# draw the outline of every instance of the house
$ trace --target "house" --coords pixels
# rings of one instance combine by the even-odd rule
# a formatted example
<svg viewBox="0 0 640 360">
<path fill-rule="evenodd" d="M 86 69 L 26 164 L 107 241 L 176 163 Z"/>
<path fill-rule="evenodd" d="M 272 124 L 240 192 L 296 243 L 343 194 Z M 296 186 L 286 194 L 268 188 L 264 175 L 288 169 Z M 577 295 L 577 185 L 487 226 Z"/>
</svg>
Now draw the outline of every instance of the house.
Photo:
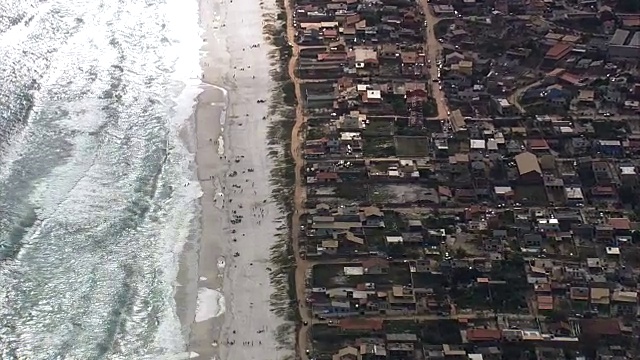
<svg viewBox="0 0 640 360">
<path fill-rule="evenodd" d="M 454 10 L 453 6 L 449 5 L 443 5 L 432 5 L 432 11 L 439 17 L 451 17 L 455 16 Z"/>
<path fill-rule="evenodd" d="M 589 294 L 590 296 L 589 288 L 583 287 L 571 287 L 569 291 L 570 299 L 574 301 L 583 301 L 585 302 L 589 300 Z"/>
<path fill-rule="evenodd" d="M 387 350 L 390 358 L 397 359 L 406 359 L 413 355 L 415 351 L 415 345 L 412 343 L 408 343 L 388 342 L 386 345 Z"/>
<path fill-rule="evenodd" d="M 620 165 L 618 171 L 619 169 L 619 176 L 622 183 L 626 185 L 633 186 L 638 184 L 638 178 L 636 168 L 633 164 L 629 164 L 625 165 Z"/>
<path fill-rule="evenodd" d="M 615 157 L 619 157 L 623 155 L 624 151 L 622 144 L 620 140 L 597 140 L 597 150 L 604 155 L 609 156 Z"/>
<path fill-rule="evenodd" d="M 528 149 L 533 152 L 545 152 L 549 150 L 549 145 L 548 145 L 546 140 L 542 139 L 527 139 L 526 142 Z"/>
<path fill-rule="evenodd" d="M 464 60 L 460 61 L 456 64 L 451 65 L 451 70 L 454 71 L 460 72 L 460 73 L 465 75 L 466 76 L 471 76 L 473 72 L 473 62 L 471 61 Z"/>
<path fill-rule="evenodd" d="M 341 348 L 337 353 L 332 356 L 332 360 L 361 360 L 362 356 L 357 348 L 350 346 L 346 346 L 348 347 Z"/>
<path fill-rule="evenodd" d="M 616 319 L 585 319 L 580 322 L 581 333 L 588 339 L 598 340 L 615 341 L 614 339 L 619 339 L 622 332 L 619 321 Z"/>
<path fill-rule="evenodd" d="M 523 244 L 525 248 L 540 248 L 542 244 L 542 236 L 539 234 L 525 234 L 524 238 L 523 239 Z"/>
<path fill-rule="evenodd" d="M 339 175 L 335 172 L 320 172 L 315 174 L 315 183 L 322 183 L 339 182 Z"/>
<path fill-rule="evenodd" d="M 549 49 L 545 55 L 545 61 L 552 63 L 554 63 L 562 59 L 568 55 L 573 48 L 573 44 L 563 42 L 559 42 Z"/>
<path fill-rule="evenodd" d="M 387 300 L 389 304 L 390 309 L 402 311 L 404 313 L 410 311 L 415 310 L 416 306 L 416 301 L 413 289 L 409 287 L 398 285 L 394 285 L 391 290 L 387 291 Z"/>
<path fill-rule="evenodd" d="M 347 319 L 342 319 L 338 321 L 338 326 L 341 330 L 346 331 L 381 331 L 383 328 L 383 319 L 378 319 L 351 318 Z"/>
<path fill-rule="evenodd" d="M 337 300 L 327 299 L 318 301 L 314 299 L 311 304 L 312 313 L 316 316 L 322 318 L 333 318 L 348 317 L 356 315 L 359 312 L 352 305 L 349 301 L 345 300 Z"/>
<path fill-rule="evenodd" d="M 493 106 L 498 113 L 503 116 L 512 116 L 519 115 L 518 109 L 505 98 L 492 98 L 492 102 Z"/>
<path fill-rule="evenodd" d="M 607 288 L 600 288 L 594 287 L 590 289 L 590 300 L 591 304 L 602 305 L 608 305 L 610 302 L 610 290 Z"/>
<path fill-rule="evenodd" d="M 466 331 L 465 337 L 468 342 L 497 342 L 501 340 L 502 336 L 502 332 L 497 329 L 489 329 L 473 328 Z"/>
<path fill-rule="evenodd" d="M 566 205 L 573 206 L 577 206 L 580 204 L 584 204 L 584 196 L 581 188 L 576 186 L 568 186 L 564 188 L 565 192 Z"/>
<path fill-rule="evenodd" d="M 523 183 L 533 184 L 537 184 L 542 183 L 542 171 L 539 163 L 537 157 L 532 153 L 528 152 L 524 152 L 515 156 L 515 162 L 518 170 L 519 176 L 519 181 Z"/>
<path fill-rule="evenodd" d="M 362 266 L 364 269 L 364 273 L 370 275 L 378 275 L 387 274 L 389 271 L 389 262 L 385 259 L 373 257 L 362 262 Z"/>
<path fill-rule="evenodd" d="M 412 342 L 414 343 L 418 341 L 418 337 L 414 334 L 408 333 L 388 333 L 390 334 L 386 334 L 386 338 L 387 342 Z"/>
<path fill-rule="evenodd" d="M 464 55 L 459 53 L 460 52 L 453 52 L 451 53 L 446 55 L 445 58 L 445 62 L 447 65 L 451 65 L 459 63 L 461 61 L 465 60 L 465 56 Z"/>
<path fill-rule="evenodd" d="M 551 87 L 543 92 L 544 97 L 547 104 L 551 106 L 559 108 L 563 108 L 567 106 L 571 98 L 571 93 L 564 89 L 555 87 Z"/>
<path fill-rule="evenodd" d="M 368 206 L 370 207 L 365 207 L 360 209 L 360 219 L 364 227 L 372 227 L 383 228 L 385 227 L 384 220 L 384 215 L 382 211 L 378 208 L 373 206 Z"/>
<path fill-rule="evenodd" d="M 355 63 L 355 68 L 360 69 L 365 68 L 370 66 L 373 67 L 378 67 L 378 57 L 376 49 L 368 47 L 356 47 L 353 51 L 353 56 Z"/>
<path fill-rule="evenodd" d="M 612 306 L 612 312 L 618 316 L 631 316 L 635 317 L 637 313 L 638 305 L 638 295 L 636 291 L 631 291 L 615 290 L 611 298 Z"/>
</svg>

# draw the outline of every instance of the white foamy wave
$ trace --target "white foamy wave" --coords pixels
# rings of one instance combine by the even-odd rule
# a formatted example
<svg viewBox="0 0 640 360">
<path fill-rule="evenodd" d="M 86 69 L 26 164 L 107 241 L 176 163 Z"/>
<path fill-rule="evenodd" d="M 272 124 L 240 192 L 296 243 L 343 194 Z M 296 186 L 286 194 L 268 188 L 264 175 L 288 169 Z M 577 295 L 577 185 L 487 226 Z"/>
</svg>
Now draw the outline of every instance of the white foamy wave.
<svg viewBox="0 0 640 360">
<path fill-rule="evenodd" d="M 181 131 L 190 124 L 186 123 L 192 114 L 198 96 L 202 91 L 199 86 L 202 72 L 199 63 L 200 55 L 199 50 L 201 43 L 200 37 L 201 31 L 198 25 L 198 1 L 189 1 L 173 0 L 168 2 L 166 10 L 171 20 L 167 25 L 178 34 L 176 39 L 170 39 L 172 52 L 179 55 L 173 67 L 172 78 L 183 86 L 179 94 L 173 98 L 174 105 L 170 124 L 173 135 L 170 146 L 178 156 L 182 182 L 189 185 L 177 189 L 178 197 L 182 199 L 182 208 L 189 210 L 188 224 L 176 224 L 182 227 L 184 233 L 168 241 L 173 245 L 173 250 L 167 253 L 164 262 L 167 268 L 165 280 L 172 281 L 176 279 L 178 271 L 179 257 L 188 238 L 192 223 L 195 219 L 194 200 L 201 197 L 203 193 L 199 183 L 194 177 L 194 154 L 190 153 L 183 141 L 192 139 L 182 139 L 180 135 Z M 161 323 L 156 339 L 156 344 L 166 349 L 176 349 L 183 344 L 179 320 L 174 308 L 165 311 L 165 319 L 172 319 Z M 174 346 L 166 346 L 168 342 Z M 171 298 L 175 295 L 175 288 Z"/>
<path fill-rule="evenodd" d="M 225 303 L 225 299 L 221 292 L 219 291 L 207 288 L 199 288 L 198 293 L 195 321 L 200 322 L 213 318 L 221 316 L 226 310 Z"/>
<path fill-rule="evenodd" d="M 16 162 L 16 166 L 0 166 L 0 180 L 7 178 L 13 182 L 0 181 L 2 186 L 23 186 L 25 194 L 16 197 L 35 209 L 38 221 L 24 237 L 14 268 L 0 275 L 4 291 L 0 297 L 0 316 L 5 321 L 0 339 L 0 351 L 16 351 L 19 358 L 40 359 L 62 355 L 71 358 L 92 358 L 108 332 L 107 324 L 114 322 L 125 324 L 113 335 L 114 346 L 106 349 L 106 357 L 113 359 L 139 358 L 140 353 L 176 353 L 184 350 L 184 340 L 176 310 L 174 297 L 179 258 L 185 242 L 193 235 L 197 217 L 197 200 L 203 193 L 194 176 L 194 157 L 180 138 L 200 91 L 198 4 L 195 0 L 169 0 L 152 4 L 138 1 L 105 2 L 52 0 L 40 4 L 25 33 L 13 35 L 11 45 L 0 41 L 3 60 L 29 57 L 45 64 L 33 71 L 45 75 L 37 80 L 42 89 L 23 133 L 13 139 L 5 164 Z M 214 310 L 213 314 L 224 312 L 224 299 L 216 298 Z M 12 292 L 14 283 L 20 285 L 20 292 Z M 118 319 L 111 311 L 117 306 Z"/>
</svg>

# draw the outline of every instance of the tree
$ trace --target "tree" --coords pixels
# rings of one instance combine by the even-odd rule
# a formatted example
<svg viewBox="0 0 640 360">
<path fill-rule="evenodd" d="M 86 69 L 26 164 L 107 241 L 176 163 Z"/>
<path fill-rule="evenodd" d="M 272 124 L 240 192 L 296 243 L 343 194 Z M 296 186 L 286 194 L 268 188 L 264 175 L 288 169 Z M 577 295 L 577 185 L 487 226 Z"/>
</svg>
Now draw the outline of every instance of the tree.
<svg viewBox="0 0 640 360">
<path fill-rule="evenodd" d="M 393 110 L 395 114 L 405 114 L 407 111 L 406 104 L 404 100 L 404 99 L 396 97 L 390 99 L 390 102 L 392 106 Z"/>
<path fill-rule="evenodd" d="M 617 6 L 621 11 L 626 12 L 636 12 L 640 11 L 640 2 L 637 0 L 618 0 Z"/>
<path fill-rule="evenodd" d="M 428 117 L 433 117 L 438 115 L 437 112 L 437 107 L 436 107 L 431 99 L 430 99 L 423 103 L 422 108 L 423 116 Z"/>
</svg>

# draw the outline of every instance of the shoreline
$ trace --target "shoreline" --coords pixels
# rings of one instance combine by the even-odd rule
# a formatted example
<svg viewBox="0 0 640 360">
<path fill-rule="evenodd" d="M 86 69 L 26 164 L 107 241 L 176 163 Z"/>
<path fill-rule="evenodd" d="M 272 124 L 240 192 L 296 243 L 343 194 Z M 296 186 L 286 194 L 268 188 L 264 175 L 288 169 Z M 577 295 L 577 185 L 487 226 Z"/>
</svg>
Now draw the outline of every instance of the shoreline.
<svg viewBox="0 0 640 360">
<path fill-rule="evenodd" d="M 186 244 L 180 258 L 180 267 L 175 299 L 189 358 L 230 360 L 259 358 L 280 359 L 291 352 L 278 346 L 275 335 L 276 327 L 285 321 L 271 311 L 270 300 L 273 290 L 269 280 L 270 267 L 269 256 L 271 247 L 277 240 L 276 234 L 283 223 L 276 204 L 271 198 L 270 172 L 275 165 L 268 155 L 275 147 L 268 144 L 267 132 L 270 124 L 269 105 L 274 84 L 271 78 L 271 63 L 268 52 L 273 49 L 263 36 L 263 15 L 275 9 L 275 4 L 256 3 L 245 0 L 226 1 L 219 3 L 209 0 L 199 0 L 199 11 L 203 42 L 202 52 L 203 90 L 199 96 L 190 122 L 195 125 L 197 175 L 203 194 L 200 200 L 201 234 Z"/>
</svg>

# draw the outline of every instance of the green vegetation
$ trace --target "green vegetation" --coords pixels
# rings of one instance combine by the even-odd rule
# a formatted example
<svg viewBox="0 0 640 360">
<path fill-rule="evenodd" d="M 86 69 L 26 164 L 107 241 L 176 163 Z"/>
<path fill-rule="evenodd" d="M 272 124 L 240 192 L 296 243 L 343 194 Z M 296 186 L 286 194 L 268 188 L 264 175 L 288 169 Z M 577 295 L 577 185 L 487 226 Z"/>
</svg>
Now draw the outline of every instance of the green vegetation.
<svg viewBox="0 0 640 360">
<path fill-rule="evenodd" d="M 391 157 L 396 155 L 395 150 L 395 146 L 392 138 L 381 138 L 377 138 L 367 139 L 364 143 L 363 150 L 363 154 L 367 157 Z"/>
<path fill-rule="evenodd" d="M 336 189 L 335 194 L 339 197 L 347 200 L 358 201 L 365 201 L 367 198 L 367 190 L 366 186 L 362 186 L 362 184 L 358 184 L 350 183 L 345 182 L 336 184 Z"/>
<path fill-rule="evenodd" d="M 422 108 L 423 116 L 426 117 L 434 117 L 438 116 L 438 111 L 436 102 L 434 98 L 430 97 L 429 97 L 427 101 L 423 103 Z"/>
<path fill-rule="evenodd" d="M 295 261 L 291 244 L 291 226 L 294 182 L 295 182 L 294 163 L 291 153 L 291 136 L 295 119 L 295 108 L 296 102 L 294 85 L 287 75 L 287 64 L 292 54 L 292 50 L 286 37 L 286 15 L 283 0 L 277 0 L 277 4 L 280 10 L 275 19 L 265 14 L 265 24 L 263 28 L 265 35 L 276 49 L 270 53 L 273 69 L 270 75 L 278 85 L 272 94 L 269 112 L 270 123 L 268 132 L 268 136 L 270 148 L 269 155 L 274 161 L 274 166 L 271 171 L 270 178 L 273 190 L 272 197 L 277 203 L 280 212 L 285 215 L 278 219 L 282 222 L 278 229 L 277 240 L 270 249 L 270 262 L 272 266 L 270 273 L 270 280 L 274 290 L 271 296 L 270 303 L 273 312 L 285 320 L 276 330 L 276 338 L 281 349 L 294 349 L 295 345 L 294 327 L 299 320 L 299 314 L 296 310 L 296 296 L 294 283 L 295 277 Z"/>
</svg>

